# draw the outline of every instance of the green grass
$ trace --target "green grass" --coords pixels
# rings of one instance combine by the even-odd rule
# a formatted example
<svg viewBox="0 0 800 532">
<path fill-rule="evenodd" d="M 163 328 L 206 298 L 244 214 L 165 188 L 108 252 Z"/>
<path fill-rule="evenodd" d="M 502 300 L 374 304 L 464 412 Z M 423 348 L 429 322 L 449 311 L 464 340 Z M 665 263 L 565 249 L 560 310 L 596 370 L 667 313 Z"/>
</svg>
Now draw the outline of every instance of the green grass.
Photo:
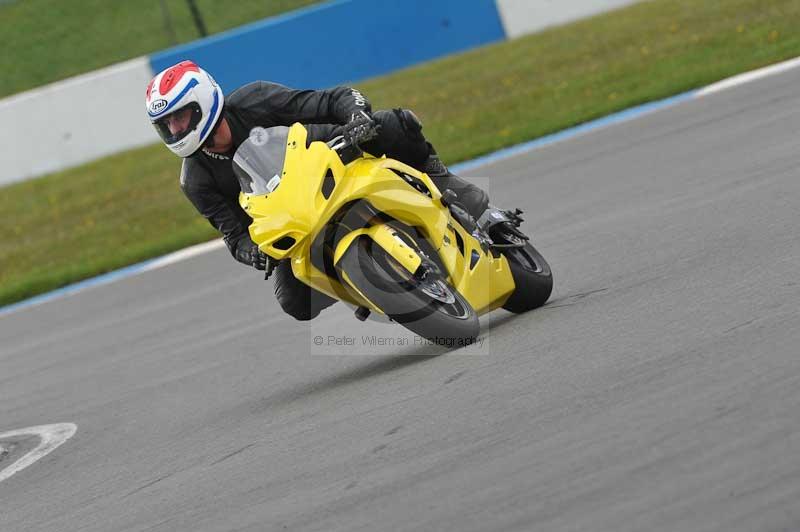
<svg viewBox="0 0 800 532">
<path fill-rule="evenodd" d="M 134 1 L 130 0 L 18 0 L 8 4 L 0 4 L 0 31 L 4 50 L 0 57 L 0 98 L 21 91 L 193 40 L 199 37 L 185 0 L 164 0 L 174 31 L 174 38 L 167 29 L 161 0 Z M 266 17 L 315 3 L 321 0 L 239 0 L 228 2 L 217 0 L 195 0 L 209 35 Z"/>
<path fill-rule="evenodd" d="M 678 93 L 744 71 L 800 55 L 800 0 L 733 0 L 701 2 L 697 0 L 657 0 L 529 37 L 476 50 L 356 85 L 372 100 L 376 108 L 402 106 L 414 108 L 426 124 L 425 131 L 448 162 L 456 162 L 524 141 L 634 105 Z M 160 145 L 108 158 L 82 167 L 4 188 L 0 200 L 4 231 L 0 237 L 0 303 L 6 303 L 216 236 L 214 231 L 196 213 L 178 189 L 179 160 Z"/>
<path fill-rule="evenodd" d="M 425 119 L 426 134 L 432 138 L 447 161 L 463 160 L 596 118 L 624 108 L 683 92 L 737 73 L 800 55 L 800 0 L 656 0 L 524 38 L 452 57 L 359 85 L 366 95 L 382 106 L 409 106 Z"/>
</svg>

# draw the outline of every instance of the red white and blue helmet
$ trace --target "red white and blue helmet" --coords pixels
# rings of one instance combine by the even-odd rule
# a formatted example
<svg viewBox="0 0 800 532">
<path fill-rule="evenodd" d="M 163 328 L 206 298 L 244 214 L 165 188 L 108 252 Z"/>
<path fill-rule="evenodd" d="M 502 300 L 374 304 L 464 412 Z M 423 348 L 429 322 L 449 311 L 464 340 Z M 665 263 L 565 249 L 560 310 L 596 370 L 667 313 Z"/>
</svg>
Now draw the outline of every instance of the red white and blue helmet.
<svg viewBox="0 0 800 532">
<path fill-rule="evenodd" d="M 146 91 L 146 109 L 151 122 L 168 148 L 180 157 L 187 157 L 196 152 L 213 133 L 222 113 L 224 97 L 221 89 L 210 75 L 191 61 L 183 61 L 162 71 L 151 80 Z M 168 117 L 187 108 L 191 110 L 191 117 L 187 127 L 173 134 L 168 127 Z"/>
</svg>

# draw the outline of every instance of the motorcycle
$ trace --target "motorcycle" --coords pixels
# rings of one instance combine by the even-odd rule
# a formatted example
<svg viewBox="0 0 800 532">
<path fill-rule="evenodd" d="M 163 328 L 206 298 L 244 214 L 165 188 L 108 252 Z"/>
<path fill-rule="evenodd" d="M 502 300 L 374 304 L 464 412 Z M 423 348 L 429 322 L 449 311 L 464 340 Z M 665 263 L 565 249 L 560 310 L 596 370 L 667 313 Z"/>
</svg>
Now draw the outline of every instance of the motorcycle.
<svg viewBox="0 0 800 532">
<path fill-rule="evenodd" d="M 440 191 L 428 176 L 394 159 L 372 156 L 339 137 L 331 141 L 307 143 L 307 130 L 299 123 L 289 127 L 256 128 L 234 154 L 233 167 L 241 187 L 240 204 L 251 217 L 250 236 L 263 252 L 277 261 L 288 259 L 295 277 L 312 288 L 355 307 L 355 316 L 362 321 L 372 313 L 382 314 L 428 340 L 447 341 L 449 346 L 472 343 L 480 332 L 478 316 L 501 307 L 517 314 L 543 306 L 553 289 L 550 266 L 520 230 L 521 210 L 505 211 L 492 206 L 476 221 L 458 202 L 452 190 Z"/>
</svg>

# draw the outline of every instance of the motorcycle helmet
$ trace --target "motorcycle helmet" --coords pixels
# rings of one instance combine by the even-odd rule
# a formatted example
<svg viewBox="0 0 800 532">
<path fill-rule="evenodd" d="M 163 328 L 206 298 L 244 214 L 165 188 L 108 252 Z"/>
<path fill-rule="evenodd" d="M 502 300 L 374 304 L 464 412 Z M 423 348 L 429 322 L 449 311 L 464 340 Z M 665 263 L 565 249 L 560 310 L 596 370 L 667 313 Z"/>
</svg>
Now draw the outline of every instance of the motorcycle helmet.
<svg viewBox="0 0 800 532">
<path fill-rule="evenodd" d="M 197 151 L 213 133 L 221 117 L 224 100 L 222 91 L 211 75 L 191 61 L 183 61 L 162 71 L 151 80 L 146 90 L 146 108 L 149 119 L 168 148 L 180 157 L 188 157 Z"/>
</svg>

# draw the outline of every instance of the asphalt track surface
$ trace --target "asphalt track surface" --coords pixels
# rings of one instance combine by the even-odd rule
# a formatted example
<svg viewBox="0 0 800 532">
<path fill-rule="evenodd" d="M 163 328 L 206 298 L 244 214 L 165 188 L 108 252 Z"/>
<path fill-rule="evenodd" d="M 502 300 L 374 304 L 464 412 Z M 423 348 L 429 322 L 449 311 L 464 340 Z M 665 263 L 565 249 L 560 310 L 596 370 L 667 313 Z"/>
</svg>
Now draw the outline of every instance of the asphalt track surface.
<svg viewBox="0 0 800 532">
<path fill-rule="evenodd" d="M 396 336 L 396 326 L 357 322 L 342 304 L 333 307 L 311 324 L 295 322 L 281 313 L 266 282 L 219 251 L 0 318 L 0 431 L 47 423 L 76 422 L 78 433 L 59 449 L 0 485 L 0 529 L 4 531 L 516 530 L 581 531 L 771 531 L 800 529 L 800 234 L 799 199 L 800 70 L 794 70 L 484 167 L 495 204 L 523 207 L 537 245 L 550 261 L 557 279 L 554 294 L 547 307 L 520 317 L 499 311 L 484 319 L 484 345 L 450 353 L 420 345 L 384 345 L 369 357 L 361 335 Z M 313 345 L 318 333 L 354 337 L 354 346 Z"/>
</svg>

